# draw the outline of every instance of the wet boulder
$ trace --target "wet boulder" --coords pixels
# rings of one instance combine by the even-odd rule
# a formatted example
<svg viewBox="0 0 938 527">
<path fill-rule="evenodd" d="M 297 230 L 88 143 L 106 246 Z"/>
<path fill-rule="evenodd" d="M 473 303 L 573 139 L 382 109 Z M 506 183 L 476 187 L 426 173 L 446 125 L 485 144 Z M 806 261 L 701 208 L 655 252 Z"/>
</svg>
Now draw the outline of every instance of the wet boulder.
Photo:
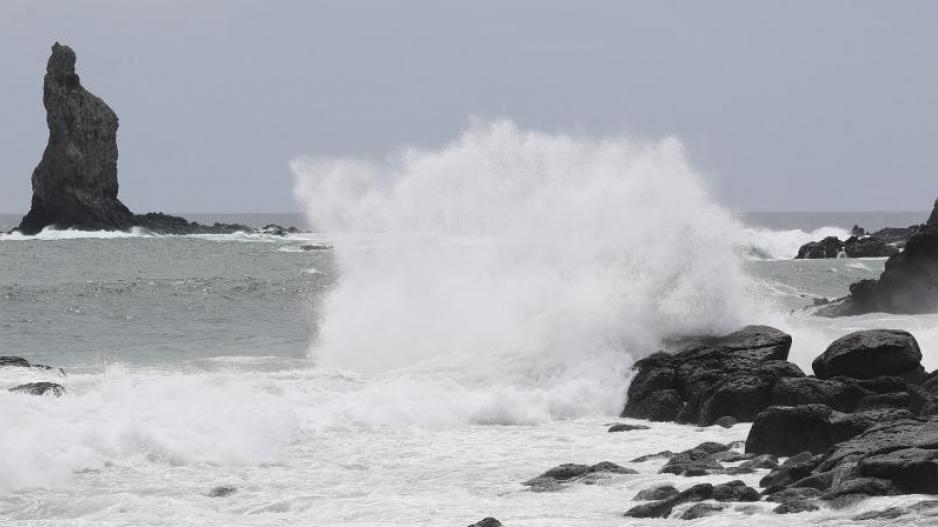
<svg viewBox="0 0 938 527">
<path fill-rule="evenodd" d="M 712 515 L 723 510 L 724 507 L 717 505 L 706 503 L 696 503 L 685 510 L 680 517 L 681 520 L 692 520 Z"/>
<path fill-rule="evenodd" d="M 10 392 L 27 394 L 36 396 L 51 395 L 56 397 L 60 397 L 66 393 L 66 389 L 62 386 L 58 384 L 50 382 L 35 382 L 16 386 L 9 389 Z"/>
<path fill-rule="evenodd" d="M 625 513 L 625 517 L 642 518 L 666 518 L 670 515 L 674 508 L 682 504 L 692 502 L 700 502 L 711 498 L 713 491 L 713 485 L 707 483 L 695 485 L 669 498 L 654 502 L 641 504 L 634 507 Z"/>
<path fill-rule="evenodd" d="M 844 250 L 847 256 L 851 258 L 876 257 L 889 257 L 899 252 L 895 246 L 886 243 L 874 237 L 864 237 L 852 236 L 844 242 Z"/>
<path fill-rule="evenodd" d="M 675 496 L 679 494 L 679 492 L 673 485 L 662 485 L 660 486 L 652 487 L 642 490 L 633 497 L 633 501 L 657 501 L 667 499 Z"/>
<path fill-rule="evenodd" d="M 880 329 L 859 331 L 849 334 L 834 341 L 825 352 L 813 361 L 812 367 L 816 376 L 821 379 L 842 376 L 858 379 L 871 379 L 882 376 L 899 376 L 910 382 L 922 382 L 924 375 L 921 364 L 922 355 L 916 339 L 908 332 L 901 330 Z"/>
<path fill-rule="evenodd" d="M 522 483 L 536 491 L 555 490 L 565 483 L 581 480 L 591 475 L 600 474 L 638 474 L 635 470 L 624 467 L 608 461 L 604 461 L 593 465 L 577 464 L 563 464 L 550 469 L 538 476 Z"/>
<path fill-rule="evenodd" d="M 834 236 L 828 236 L 822 240 L 809 242 L 800 247 L 796 259 L 814 259 L 837 258 L 844 248 L 844 243 L 838 238 Z"/>
<path fill-rule="evenodd" d="M 780 378 L 804 376 L 796 366 L 786 361 L 791 344 L 791 337 L 777 329 L 765 326 L 748 326 L 742 330 L 719 337 L 696 337 L 670 343 L 674 353 L 658 353 L 637 362 L 634 367 L 636 371 L 628 391 L 628 400 L 621 416 L 628 417 L 677 422 L 709 426 L 719 419 L 730 418 L 740 421 L 751 421 L 759 411 L 769 404 L 772 387 Z"/>
</svg>

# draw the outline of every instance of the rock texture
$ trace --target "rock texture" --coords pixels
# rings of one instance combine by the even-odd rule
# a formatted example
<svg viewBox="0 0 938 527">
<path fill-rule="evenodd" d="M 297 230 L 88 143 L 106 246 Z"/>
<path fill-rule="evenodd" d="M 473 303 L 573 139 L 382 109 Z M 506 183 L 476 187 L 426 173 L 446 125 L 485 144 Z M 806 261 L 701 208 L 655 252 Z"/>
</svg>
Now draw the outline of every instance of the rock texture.
<svg viewBox="0 0 938 527">
<path fill-rule="evenodd" d="M 848 316 L 874 312 L 910 314 L 931 313 L 938 312 L 938 201 L 926 224 L 912 235 L 901 252 L 890 257 L 886 262 L 884 271 L 878 280 L 862 280 L 850 285 L 850 296 L 820 308 L 815 314 L 826 316 Z"/>
<path fill-rule="evenodd" d="M 918 343 L 910 333 L 900 330 L 867 330 L 852 333 L 834 341 L 825 352 L 813 361 L 812 367 L 816 376 L 821 379 L 839 376 L 845 376 L 857 379 L 871 379 L 885 375 L 900 376 L 921 383 L 924 376 L 921 364 L 922 355 Z"/>
<path fill-rule="evenodd" d="M 751 326 L 725 336 L 689 339 L 679 344 L 675 353 L 661 352 L 636 362 L 637 371 L 628 390 L 628 401 L 621 416 L 659 421 L 674 421 L 708 426 L 725 417 L 730 417 L 738 421 L 752 421 L 759 412 L 771 404 L 773 387 L 782 379 L 803 377 L 804 373 L 795 365 L 786 361 L 792 337 L 776 329 L 765 326 Z"/>
<path fill-rule="evenodd" d="M 50 56 L 44 81 L 43 98 L 49 130 L 49 140 L 41 161 L 32 174 L 33 198 L 31 208 L 20 224 L 19 230 L 25 234 L 35 234 L 50 225 L 93 230 L 108 229 L 127 229 L 133 225 L 133 215 L 118 199 L 117 161 L 118 153 L 116 138 L 118 118 L 110 107 L 83 87 L 75 70 L 76 54 L 71 48 L 55 43 Z"/>
<path fill-rule="evenodd" d="M 254 230 L 243 225 L 227 224 L 202 225 L 174 216 L 158 213 L 135 215 L 118 199 L 119 187 L 117 173 L 118 150 L 116 137 L 119 124 L 117 115 L 105 102 L 84 88 L 75 69 L 76 55 L 72 49 L 57 42 L 53 45 L 44 80 L 43 101 L 46 110 L 49 139 L 41 161 L 32 174 L 33 197 L 30 210 L 16 229 L 24 234 L 33 235 L 50 226 L 59 229 L 98 230 L 128 230 L 134 227 L 165 234 L 229 233 Z M 269 226 L 279 228 L 274 234 L 283 235 L 297 229 Z"/>
</svg>

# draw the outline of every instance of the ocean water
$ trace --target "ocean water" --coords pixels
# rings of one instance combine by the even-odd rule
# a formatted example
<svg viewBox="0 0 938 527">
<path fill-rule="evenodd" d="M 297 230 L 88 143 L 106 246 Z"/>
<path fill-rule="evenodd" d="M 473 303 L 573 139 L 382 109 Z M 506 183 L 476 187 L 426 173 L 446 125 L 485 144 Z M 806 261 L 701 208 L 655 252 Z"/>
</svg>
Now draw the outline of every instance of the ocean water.
<svg viewBox="0 0 938 527">
<path fill-rule="evenodd" d="M 459 526 L 493 515 L 508 526 L 713 525 L 790 525 L 794 518 L 772 514 L 770 504 L 738 505 L 719 515 L 690 522 L 623 519 L 637 490 L 665 482 L 684 488 L 700 481 L 656 473 L 662 462 L 630 463 L 638 455 L 687 448 L 704 441 L 743 441 L 748 429 L 654 424 L 650 430 L 611 434 L 604 431 L 621 410 L 633 361 L 655 350 L 662 336 L 730 330 L 748 322 L 774 325 L 794 335 L 791 359 L 806 370 L 832 339 L 859 328 L 890 327 L 909 329 L 919 338 L 928 370 L 938 367 L 938 316 L 869 315 L 838 320 L 816 319 L 801 310 L 815 298 L 843 296 L 852 281 L 879 275 L 884 259 L 792 260 L 798 245 L 823 233 L 843 234 L 856 222 L 869 228 L 922 221 L 923 213 L 732 213 L 714 201 L 675 139 L 641 143 L 622 138 L 594 139 L 523 131 L 508 122 L 479 123 L 453 142 L 433 150 L 403 150 L 383 160 L 296 159 L 293 166 L 305 215 L 221 216 L 219 221 L 315 225 L 314 233 L 290 235 L 154 236 L 137 233 L 45 232 L 34 238 L 0 234 L 0 353 L 65 368 L 66 373 L 10 368 L 0 370 L 0 389 L 40 379 L 61 382 L 69 392 L 59 399 L 0 392 L 0 524 L 41 526 L 181 526 L 186 525 Z M 592 463 L 610 460 L 640 471 L 548 493 L 534 493 L 520 483 L 563 462 Z M 914 503 L 920 496 L 873 499 L 850 508 L 800 514 L 798 524 L 848 525 L 857 512 Z M 300 251 L 310 242 L 332 244 L 334 250 Z M 208 496 L 219 485 L 237 489 L 225 497 Z M 0 223 L 15 225 L 17 216 L 3 216 Z M 762 473 L 742 477 L 754 486 Z"/>
</svg>

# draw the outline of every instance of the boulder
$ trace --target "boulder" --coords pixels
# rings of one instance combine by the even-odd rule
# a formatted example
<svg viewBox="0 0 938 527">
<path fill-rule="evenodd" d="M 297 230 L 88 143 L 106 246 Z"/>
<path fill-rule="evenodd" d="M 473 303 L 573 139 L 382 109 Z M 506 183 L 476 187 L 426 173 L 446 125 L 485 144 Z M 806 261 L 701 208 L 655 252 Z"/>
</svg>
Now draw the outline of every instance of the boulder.
<svg viewBox="0 0 938 527">
<path fill-rule="evenodd" d="M 602 473 L 619 474 L 637 474 L 637 471 L 610 462 L 604 461 L 594 465 L 574 464 L 563 464 L 550 469 L 538 476 L 522 483 L 536 491 L 556 490 L 561 484 L 582 479 L 590 475 Z"/>
<path fill-rule="evenodd" d="M 849 334 L 834 341 L 825 352 L 813 361 L 812 367 L 816 376 L 821 379 L 842 376 L 859 379 L 870 379 L 886 375 L 902 376 L 908 380 L 921 382 L 924 376 L 921 364 L 922 355 L 916 340 L 910 333 L 902 330 L 879 329 L 859 331 Z"/>
<path fill-rule="evenodd" d="M 9 389 L 10 392 L 17 393 L 23 393 L 37 396 L 50 395 L 57 397 L 61 397 L 66 391 L 64 387 L 58 384 L 50 382 L 35 382 L 16 386 Z"/>
<path fill-rule="evenodd" d="M 739 480 L 732 481 L 714 486 L 712 495 L 712 499 L 723 502 L 727 501 L 740 502 L 759 501 L 760 497 L 759 492 L 755 489 L 746 485 L 743 481 Z"/>
<path fill-rule="evenodd" d="M 837 258 L 844 248 L 843 242 L 834 236 L 829 236 L 818 242 L 810 242 L 801 246 L 795 259 L 814 259 Z"/>
<path fill-rule="evenodd" d="M 725 507 L 706 503 L 696 503 L 685 510 L 680 517 L 681 520 L 692 520 L 712 515 L 723 510 Z"/>
<path fill-rule="evenodd" d="M 679 494 L 679 492 L 673 485 L 663 485 L 644 489 L 634 496 L 632 501 L 655 501 L 667 499 L 675 496 Z"/>
<path fill-rule="evenodd" d="M 851 258 L 874 257 L 889 257 L 899 252 L 898 249 L 894 246 L 881 241 L 874 237 L 864 237 L 852 236 L 844 242 L 844 250 L 847 256 Z"/>
<path fill-rule="evenodd" d="M 116 138 L 119 123 L 117 115 L 104 101 L 84 88 L 75 69 L 77 57 L 71 48 L 56 42 L 52 47 L 44 78 L 43 97 L 49 136 L 42 158 L 32 174 L 32 198 L 30 210 L 22 219 L 16 230 L 27 235 L 33 235 L 50 226 L 61 229 L 98 230 L 128 230 L 135 227 L 166 234 L 227 233 L 250 229 L 242 225 L 218 224 L 206 226 L 177 217 L 159 213 L 135 215 L 118 199 L 119 187 L 117 173 L 118 148 Z"/>
<path fill-rule="evenodd" d="M 640 430 L 646 430 L 650 427 L 643 425 L 638 425 L 623 423 L 619 423 L 611 426 L 607 431 L 611 433 L 620 432 Z"/>
<path fill-rule="evenodd" d="M 487 517 L 477 522 L 468 526 L 469 527 L 502 527 L 502 523 L 498 520 L 492 517 Z"/>
<path fill-rule="evenodd" d="M 730 418 L 739 421 L 752 421 L 758 412 L 770 404 L 771 390 L 779 379 L 805 375 L 796 366 L 786 361 L 792 337 L 776 329 L 765 326 L 748 326 L 742 330 L 719 337 L 697 337 L 671 343 L 674 353 L 660 352 L 639 361 L 633 366 L 637 370 L 629 387 L 627 404 L 621 416 L 666 421 L 673 420 L 678 422 L 709 426 L 719 419 Z"/>
<path fill-rule="evenodd" d="M 625 517 L 642 518 L 667 518 L 675 507 L 682 504 L 690 502 L 698 502 L 710 499 L 713 492 L 713 485 L 707 483 L 695 485 L 684 491 L 676 495 L 669 498 L 654 502 L 637 505 L 625 513 Z"/>
</svg>

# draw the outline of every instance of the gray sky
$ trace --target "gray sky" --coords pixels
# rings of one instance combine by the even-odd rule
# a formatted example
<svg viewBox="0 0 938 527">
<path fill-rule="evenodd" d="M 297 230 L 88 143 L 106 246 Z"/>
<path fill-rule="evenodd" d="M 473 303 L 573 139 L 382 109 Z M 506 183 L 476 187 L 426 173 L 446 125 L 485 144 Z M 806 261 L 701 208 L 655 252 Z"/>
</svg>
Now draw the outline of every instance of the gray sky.
<svg viewBox="0 0 938 527">
<path fill-rule="evenodd" d="M 287 161 L 300 154 L 378 157 L 402 144 L 432 146 L 453 139 L 467 126 L 469 116 L 511 118 L 524 127 L 553 131 L 581 130 L 592 135 L 625 132 L 645 137 L 675 134 L 685 142 L 693 164 L 707 174 L 723 204 L 742 210 L 924 210 L 938 194 L 938 1 L 629 2 L 567 1 L 309 1 L 1 0 L 0 21 L 0 212 L 21 212 L 29 207 L 31 173 L 48 139 L 40 95 L 48 47 L 57 39 L 76 48 L 81 82 L 110 105 L 122 119 L 119 131 L 121 197 L 134 211 L 296 211 Z"/>
</svg>

